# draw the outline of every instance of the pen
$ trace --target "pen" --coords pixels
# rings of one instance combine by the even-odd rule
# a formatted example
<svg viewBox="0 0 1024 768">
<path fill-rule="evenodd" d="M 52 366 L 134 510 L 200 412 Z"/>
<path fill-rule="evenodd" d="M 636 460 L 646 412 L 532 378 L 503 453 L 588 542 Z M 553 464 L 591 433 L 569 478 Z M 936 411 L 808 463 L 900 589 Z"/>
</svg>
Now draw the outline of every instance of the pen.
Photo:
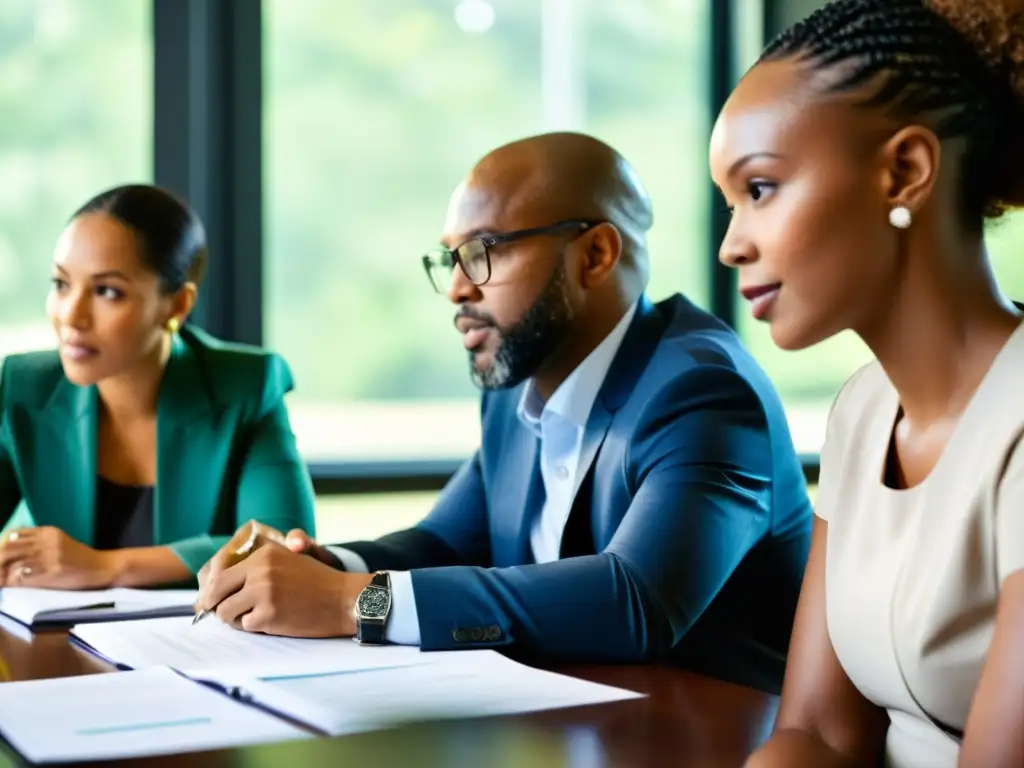
<svg viewBox="0 0 1024 768">
<path fill-rule="evenodd" d="M 241 562 L 255 550 L 255 546 L 259 532 L 259 526 L 253 523 L 250 535 L 246 542 L 232 553 L 228 567 L 231 567 Z M 215 611 L 212 608 L 196 613 L 192 622 L 193 626 Z"/>
</svg>

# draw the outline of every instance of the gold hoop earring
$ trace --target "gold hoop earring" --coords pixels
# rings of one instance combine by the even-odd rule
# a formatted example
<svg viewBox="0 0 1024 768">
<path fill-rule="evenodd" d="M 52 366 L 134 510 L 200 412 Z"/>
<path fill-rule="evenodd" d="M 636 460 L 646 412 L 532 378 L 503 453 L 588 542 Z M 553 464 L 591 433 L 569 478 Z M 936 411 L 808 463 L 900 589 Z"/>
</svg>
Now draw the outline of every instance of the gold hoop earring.
<svg viewBox="0 0 1024 768">
<path fill-rule="evenodd" d="M 168 320 L 166 324 L 166 328 L 169 333 L 173 334 L 177 333 L 180 327 L 180 321 L 175 317 L 173 317 Z"/>
</svg>

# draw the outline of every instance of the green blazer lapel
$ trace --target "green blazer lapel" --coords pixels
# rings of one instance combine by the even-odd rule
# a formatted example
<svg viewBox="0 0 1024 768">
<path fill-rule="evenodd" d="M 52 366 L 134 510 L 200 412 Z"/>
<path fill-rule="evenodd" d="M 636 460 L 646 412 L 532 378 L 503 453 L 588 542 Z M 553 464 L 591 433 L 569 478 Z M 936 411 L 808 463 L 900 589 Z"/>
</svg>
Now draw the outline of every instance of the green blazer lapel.
<svg viewBox="0 0 1024 768">
<path fill-rule="evenodd" d="M 33 462 L 46 479 L 32 483 L 35 498 L 30 499 L 30 509 L 39 510 L 40 515 L 34 517 L 38 525 L 55 525 L 73 538 L 88 545 L 93 544 L 96 483 L 97 425 L 97 396 L 95 387 L 79 387 L 62 378 L 39 416 L 37 442 L 33 449 Z"/>
<path fill-rule="evenodd" d="M 176 335 L 159 394 L 157 417 L 157 480 L 155 492 L 154 525 L 155 544 L 163 545 L 194 536 L 196 531 L 208 531 L 217 505 L 221 480 L 218 468 L 223 465 L 217 459 L 221 451 L 230 450 L 230 440 L 225 446 L 216 433 L 215 413 L 207 382 L 195 353 Z"/>
</svg>

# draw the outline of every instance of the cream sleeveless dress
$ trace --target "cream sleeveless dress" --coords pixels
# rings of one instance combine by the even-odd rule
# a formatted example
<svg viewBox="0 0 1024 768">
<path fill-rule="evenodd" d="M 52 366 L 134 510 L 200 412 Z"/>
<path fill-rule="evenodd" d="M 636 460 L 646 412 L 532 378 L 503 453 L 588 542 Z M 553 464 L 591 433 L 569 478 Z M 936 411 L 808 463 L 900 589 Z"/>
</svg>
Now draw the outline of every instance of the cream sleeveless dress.
<svg viewBox="0 0 1024 768">
<path fill-rule="evenodd" d="M 908 490 L 891 490 L 883 481 L 889 443 L 899 408 L 897 394 L 877 361 L 866 366 L 848 381 L 833 405 L 822 455 L 817 514 L 829 523 L 826 563 L 827 624 L 836 654 L 850 679 L 868 699 L 888 710 L 891 722 L 886 741 L 886 764 L 895 768 L 955 768 L 960 746 L 928 717 L 962 731 L 992 636 L 1000 586 L 1007 576 L 1024 567 L 1024 424 L 1024 326 L 1019 327 L 1001 351 L 962 416 L 936 466 L 924 482 Z"/>
</svg>

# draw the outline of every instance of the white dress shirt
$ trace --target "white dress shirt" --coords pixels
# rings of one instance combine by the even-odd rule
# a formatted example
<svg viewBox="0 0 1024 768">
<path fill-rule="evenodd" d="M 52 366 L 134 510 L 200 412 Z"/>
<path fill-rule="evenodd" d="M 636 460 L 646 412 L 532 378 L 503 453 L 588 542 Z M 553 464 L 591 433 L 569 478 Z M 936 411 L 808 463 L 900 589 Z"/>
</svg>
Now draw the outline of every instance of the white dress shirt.
<svg viewBox="0 0 1024 768">
<path fill-rule="evenodd" d="M 592 407 L 636 311 L 635 303 L 610 333 L 562 383 L 545 403 L 531 380 L 527 382 L 517 409 L 518 418 L 540 439 L 540 465 L 546 499 L 541 512 L 532 520 L 530 536 L 532 553 L 536 563 L 552 562 L 559 558 L 562 535 L 576 495 L 583 478 L 579 462 L 584 432 Z M 386 641 L 396 644 L 418 645 L 420 641 L 419 623 L 411 577 L 409 571 L 391 571 L 392 604 L 386 630 Z M 363 558 L 353 551 L 340 547 L 328 547 L 348 571 L 366 573 L 368 569 Z"/>
</svg>

